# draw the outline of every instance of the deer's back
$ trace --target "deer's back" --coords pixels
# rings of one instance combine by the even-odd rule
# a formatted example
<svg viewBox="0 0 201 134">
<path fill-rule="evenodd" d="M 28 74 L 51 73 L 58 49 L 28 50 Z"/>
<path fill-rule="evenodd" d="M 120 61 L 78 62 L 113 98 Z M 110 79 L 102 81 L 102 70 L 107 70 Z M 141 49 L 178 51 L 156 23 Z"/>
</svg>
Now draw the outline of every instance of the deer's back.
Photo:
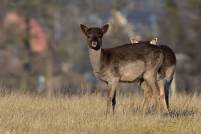
<svg viewBox="0 0 201 134">
<path fill-rule="evenodd" d="M 163 52 L 156 46 L 152 45 L 148 45 L 143 43 L 144 44 L 139 45 L 129 44 L 127 44 L 120 46 L 112 48 L 108 48 L 103 50 L 104 60 L 107 63 L 116 62 L 121 63 L 134 62 L 140 60 L 144 62 L 147 62 L 152 61 L 154 63 L 155 60 L 161 56 L 159 55 Z"/>
<path fill-rule="evenodd" d="M 120 81 L 133 81 L 142 76 L 144 72 L 148 69 L 153 68 L 158 64 L 161 57 L 162 51 L 155 46 L 151 45 L 144 44 L 140 45 L 126 44 L 125 45 L 117 47 L 105 49 L 103 49 L 102 64 L 102 69 L 106 71 L 104 72 L 109 72 L 105 75 L 109 74 L 111 75 L 120 77 Z"/>
</svg>

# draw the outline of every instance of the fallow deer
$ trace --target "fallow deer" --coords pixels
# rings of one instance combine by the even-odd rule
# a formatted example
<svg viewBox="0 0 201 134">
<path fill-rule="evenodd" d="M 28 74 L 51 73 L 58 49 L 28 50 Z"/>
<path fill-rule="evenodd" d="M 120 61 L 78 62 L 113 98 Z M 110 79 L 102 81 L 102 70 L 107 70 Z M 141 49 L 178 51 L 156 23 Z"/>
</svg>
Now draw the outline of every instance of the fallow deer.
<svg viewBox="0 0 201 134">
<path fill-rule="evenodd" d="M 139 41 L 135 39 L 131 39 L 131 43 L 134 44 L 138 44 L 145 43 L 145 42 L 150 45 L 156 45 L 159 47 L 157 48 L 163 51 L 164 57 L 163 62 L 161 68 L 160 68 L 158 73 L 160 77 L 160 80 L 158 80 L 158 84 L 160 89 L 160 96 L 165 96 L 166 109 L 169 111 L 169 94 L 170 86 L 172 82 L 176 67 L 176 58 L 175 54 L 172 49 L 165 45 L 162 45 L 158 44 L 157 40 L 159 39 L 155 38 L 149 41 Z M 147 91 L 150 91 L 146 89 L 144 95 L 145 96 L 144 101 L 148 101 L 148 97 L 149 99 L 151 95 L 151 93 Z M 147 88 L 146 84 L 143 83 L 143 79 L 140 84 L 141 85 L 145 87 L 143 88 Z"/>
<path fill-rule="evenodd" d="M 102 48 L 102 40 L 103 36 L 107 31 L 109 27 L 109 23 L 101 27 L 88 27 L 80 23 L 81 30 L 87 38 L 89 55 L 91 64 L 94 72 L 95 76 L 101 80 L 107 83 L 109 89 L 108 92 L 107 106 L 106 115 L 111 110 L 111 105 L 114 113 L 116 102 L 116 88 L 120 82 L 134 82 L 139 80 L 143 78 L 145 83 L 149 86 L 153 93 L 153 97 L 155 101 L 156 107 L 158 107 L 158 103 L 160 99 L 159 89 L 157 81 L 156 82 L 157 73 L 162 64 L 163 60 L 163 52 L 157 46 L 144 44 L 138 45 L 127 44 L 120 46 L 112 48 Z"/>
</svg>

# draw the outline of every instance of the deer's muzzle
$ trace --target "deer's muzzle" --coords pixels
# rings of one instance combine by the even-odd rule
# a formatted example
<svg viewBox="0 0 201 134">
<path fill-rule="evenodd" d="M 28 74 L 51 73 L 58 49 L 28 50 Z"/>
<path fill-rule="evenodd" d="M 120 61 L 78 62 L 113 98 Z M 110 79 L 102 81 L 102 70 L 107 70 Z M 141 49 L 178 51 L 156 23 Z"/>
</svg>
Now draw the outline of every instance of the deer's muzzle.
<svg viewBox="0 0 201 134">
<path fill-rule="evenodd" d="M 97 47 L 97 43 L 98 45 L 97 41 L 92 41 L 91 46 L 93 47 Z"/>
</svg>

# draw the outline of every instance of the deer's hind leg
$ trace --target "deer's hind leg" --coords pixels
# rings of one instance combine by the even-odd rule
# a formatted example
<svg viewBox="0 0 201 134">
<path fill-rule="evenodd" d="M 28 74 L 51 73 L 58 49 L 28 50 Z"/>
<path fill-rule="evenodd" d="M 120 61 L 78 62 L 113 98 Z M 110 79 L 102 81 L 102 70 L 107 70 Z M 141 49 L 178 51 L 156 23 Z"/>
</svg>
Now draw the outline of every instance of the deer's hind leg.
<svg viewBox="0 0 201 134">
<path fill-rule="evenodd" d="M 142 89 L 143 87 L 144 92 L 144 96 L 142 104 L 142 108 L 143 112 L 144 113 L 148 112 L 148 107 L 151 101 L 152 94 L 152 90 L 146 81 L 143 81 L 141 85 Z"/>
<path fill-rule="evenodd" d="M 153 93 L 154 104 L 158 112 L 160 109 L 160 104 L 159 106 L 160 98 L 160 93 L 158 84 L 156 78 L 157 78 L 157 74 L 153 71 L 149 71 L 151 72 L 146 72 L 148 73 L 144 74 L 144 78 L 147 83 L 147 84 L 151 89 Z"/>
<path fill-rule="evenodd" d="M 166 91 L 164 85 L 164 80 L 162 79 L 163 80 L 159 80 L 158 83 L 160 91 L 160 101 L 163 101 L 161 102 L 160 103 L 161 106 L 159 107 L 162 108 L 164 110 L 166 111 L 164 112 L 169 112 L 169 110 L 168 101 L 167 103 L 165 97 L 167 96 L 167 92 L 164 91 Z"/>
</svg>

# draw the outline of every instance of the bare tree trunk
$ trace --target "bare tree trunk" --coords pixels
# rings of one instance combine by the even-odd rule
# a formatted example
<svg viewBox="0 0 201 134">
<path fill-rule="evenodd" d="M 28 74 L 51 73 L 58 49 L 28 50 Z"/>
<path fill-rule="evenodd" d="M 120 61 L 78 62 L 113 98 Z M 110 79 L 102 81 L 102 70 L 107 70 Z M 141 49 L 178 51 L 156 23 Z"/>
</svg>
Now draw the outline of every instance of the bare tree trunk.
<svg viewBox="0 0 201 134">
<path fill-rule="evenodd" d="M 20 84 L 20 89 L 25 90 L 27 87 L 28 80 L 28 76 L 32 70 L 31 71 L 32 67 L 32 53 L 30 47 L 30 18 L 26 16 L 25 17 L 26 28 L 23 38 L 24 46 L 25 46 L 27 53 L 27 57 L 28 57 L 26 61 L 23 64 L 23 70 L 21 79 Z"/>
<path fill-rule="evenodd" d="M 23 71 L 21 76 L 20 83 L 20 90 L 25 91 L 27 87 L 27 82 L 28 76 L 27 71 Z"/>
<path fill-rule="evenodd" d="M 53 89 L 54 91 L 53 86 L 53 65 L 51 55 L 49 51 L 47 52 L 46 63 L 46 73 L 45 71 L 46 79 L 46 85 L 47 95 L 49 98 L 53 96 Z"/>
</svg>

